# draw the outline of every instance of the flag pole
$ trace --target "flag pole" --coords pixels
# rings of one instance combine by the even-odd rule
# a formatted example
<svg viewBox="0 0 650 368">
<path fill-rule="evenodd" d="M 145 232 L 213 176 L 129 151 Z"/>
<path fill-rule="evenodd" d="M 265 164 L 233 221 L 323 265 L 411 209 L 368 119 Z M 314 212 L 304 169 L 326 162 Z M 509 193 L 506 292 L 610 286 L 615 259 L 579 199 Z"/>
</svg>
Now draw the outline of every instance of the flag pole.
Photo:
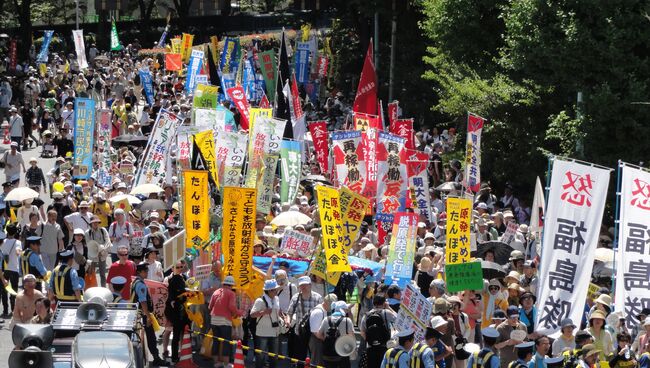
<svg viewBox="0 0 650 368">
<path fill-rule="evenodd" d="M 618 231 L 620 224 L 620 201 L 621 197 L 622 175 L 622 167 L 626 164 L 619 160 L 617 167 L 617 178 L 615 210 L 614 216 L 615 216 L 614 226 L 613 255 L 613 270 L 611 278 L 612 284 L 610 289 L 613 295 L 616 289 L 616 258 L 618 250 L 619 233 Z M 622 306 L 618 306 L 619 308 Z"/>
</svg>

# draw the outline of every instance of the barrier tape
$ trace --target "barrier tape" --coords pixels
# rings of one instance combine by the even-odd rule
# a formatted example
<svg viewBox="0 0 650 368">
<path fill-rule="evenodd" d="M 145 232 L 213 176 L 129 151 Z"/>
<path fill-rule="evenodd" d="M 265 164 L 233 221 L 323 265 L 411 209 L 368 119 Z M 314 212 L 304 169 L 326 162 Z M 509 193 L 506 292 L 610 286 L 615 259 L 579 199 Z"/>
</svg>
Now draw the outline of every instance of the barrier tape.
<svg viewBox="0 0 650 368">
<path fill-rule="evenodd" d="M 248 346 L 242 344 L 241 347 L 246 350 L 251 350 L 258 354 L 265 354 L 271 357 L 274 357 L 281 360 L 288 360 L 292 363 L 301 363 L 308 367 L 321 368 L 326 368 L 326 367 L 313 364 L 309 362 L 300 360 L 290 357 L 265 351 L 258 349 L 252 348 Z M 192 331 L 192 334 L 199 335 L 206 337 L 212 338 L 214 340 L 231 344 L 236 346 L 239 341 L 225 339 L 220 337 L 216 337 L 211 334 L 204 333 L 197 331 Z"/>
</svg>

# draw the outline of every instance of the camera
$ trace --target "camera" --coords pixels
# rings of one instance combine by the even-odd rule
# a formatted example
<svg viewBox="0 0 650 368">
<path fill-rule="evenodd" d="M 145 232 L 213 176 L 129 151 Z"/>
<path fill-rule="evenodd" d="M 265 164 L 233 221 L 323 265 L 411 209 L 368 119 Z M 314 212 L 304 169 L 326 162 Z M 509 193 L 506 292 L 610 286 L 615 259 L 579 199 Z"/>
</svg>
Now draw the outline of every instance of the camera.
<svg viewBox="0 0 650 368">
<path fill-rule="evenodd" d="M 277 322 L 272 322 L 272 327 L 274 328 L 278 328 L 279 326 L 279 322 L 275 321 Z"/>
</svg>

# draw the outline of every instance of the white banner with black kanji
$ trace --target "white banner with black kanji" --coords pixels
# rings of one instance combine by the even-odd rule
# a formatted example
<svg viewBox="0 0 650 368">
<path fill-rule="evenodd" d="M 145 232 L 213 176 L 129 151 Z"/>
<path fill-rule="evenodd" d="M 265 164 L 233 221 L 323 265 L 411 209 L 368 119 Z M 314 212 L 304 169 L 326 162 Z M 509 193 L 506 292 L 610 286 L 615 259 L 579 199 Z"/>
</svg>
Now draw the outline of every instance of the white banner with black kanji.
<svg viewBox="0 0 650 368">
<path fill-rule="evenodd" d="M 535 330 L 541 334 L 552 335 L 560 332 L 560 322 L 566 318 L 571 318 L 577 325 L 581 321 L 593 266 L 594 252 L 598 242 L 599 234 L 609 181 L 610 170 L 570 161 L 555 159 L 553 164 L 547 212 L 545 216 L 544 230 L 540 268 L 540 279 L 537 303 L 537 316 Z"/>
<path fill-rule="evenodd" d="M 622 164 L 621 177 L 619 232 L 618 250 L 616 254 L 616 277 L 615 304 L 617 310 L 624 310 L 627 325 L 630 329 L 638 324 L 637 316 L 643 308 L 650 308 L 650 259 L 648 255 L 650 251 L 650 173 L 639 169 Z"/>
</svg>

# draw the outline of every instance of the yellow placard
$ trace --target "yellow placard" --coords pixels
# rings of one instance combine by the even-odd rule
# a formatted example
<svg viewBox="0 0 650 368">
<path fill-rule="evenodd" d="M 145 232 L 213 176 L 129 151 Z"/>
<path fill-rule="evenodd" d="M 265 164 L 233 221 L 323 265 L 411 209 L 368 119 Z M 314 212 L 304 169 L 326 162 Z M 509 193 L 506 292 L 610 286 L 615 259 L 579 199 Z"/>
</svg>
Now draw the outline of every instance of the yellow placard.
<svg viewBox="0 0 650 368">
<path fill-rule="evenodd" d="M 342 215 L 342 229 L 343 245 L 347 253 L 358 235 L 361 223 L 365 215 L 366 210 L 369 205 L 369 200 L 360 194 L 354 192 L 346 187 L 342 187 L 340 190 L 340 206 Z"/>
<path fill-rule="evenodd" d="M 263 288 L 266 277 L 266 273 L 256 267 L 252 267 L 253 272 L 252 275 L 252 279 L 249 287 L 246 289 L 244 291 L 251 300 L 255 300 L 263 294 Z"/>
<path fill-rule="evenodd" d="M 587 297 L 592 300 L 595 299 L 595 295 L 601 287 L 595 284 L 591 283 L 590 283 L 588 288 L 588 292 Z"/>
<path fill-rule="evenodd" d="M 186 229 L 186 248 L 196 247 L 197 248 L 209 240 L 210 236 L 210 216 L 209 211 L 210 207 L 210 203 L 208 183 L 208 171 L 191 170 L 183 171 L 183 192 L 184 222 Z"/>
<path fill-rule="evenodd" d="M 253 188 L 223 187 L 223 214 L 222 237 L 222 250 L 224 261 L 222 275 L 231 275 L 235 278 L 236 288 L 244 290 L 248 289 L 252 283 L 253 279 L 252 265 L 253 261 L 253 244 L 255 233 L 255 225 L 257 201 L 257 190 Z"/>
<path fill-rule="evenodd" d="M 337 285 L 341 275 L 341 272 L 326 272 L 326 268 L 325 255 L 324 251 L 321 249 L 314 260 L 311 264 L 311 272 L 312 274 L 321 278 L 326 281 L 333 286 Z"/>
<path fill-rule="evenodd" d="M 171 49 L 172 53 L 176 54 L 180 54 L 181 52 L 181 42 L 182 42 L 181 38 L 177 37 L 170 39 L 171 45 Z"/>
<path fill-rule="evenodd" d="M 472 203 L 471 199 L 457 198 L 447 198 L 447 216 L 446 239 L 446 264 L 456 264 L 469 262 L 470 258 L 470 231 L 471 225 Z"/>
<path fill-rule="evenodd" d="M 340 196 L 338 190 L 334 188 L 323 186 L 316 187 L 318 202 L 322 233 L 321 243 L 325 249 L 326 263 L 326 272 L 351 272 L 351 268 L 348 259 L 348 255 L 347 251 L 343 245 L 343 233 L 341 223 Z"/>
<path fill-rule="evenodd" d="M 192 48 L 193 40 L 193 35 L 185 33 L 183 33 L 182 36 L 181 44 L 181 48 L 180 52 L 182 56 L 183 63 L 188 63 Z"/>
<path fill-rule="evenodd" d="M 203 157 L 206 166 L 215 184 L 219 187 L 218 172 L 218 167 L 216 161 L 213 131 L 211 130 L 206 130 L 193 135 L 193 139 L 200 151 Z"/>
<path fill-rule="evenodd" d="M 218 93 L 219 87 L 202 84 L 198 84 L 194 92 L 193 99 L 193 107 L 197 108 L 216 109 L 217 107 Z"/>
<path fill-rule="evenodd" d="M 272 118 L 272 108 L 264 108 L 252 107 L 249 111 L 249 140 L 252 140 L 252 134 L 254 130 L 254 127 L 256 119 L 260 116 L 264 116 L 270 118 Z"/>
</svg>

